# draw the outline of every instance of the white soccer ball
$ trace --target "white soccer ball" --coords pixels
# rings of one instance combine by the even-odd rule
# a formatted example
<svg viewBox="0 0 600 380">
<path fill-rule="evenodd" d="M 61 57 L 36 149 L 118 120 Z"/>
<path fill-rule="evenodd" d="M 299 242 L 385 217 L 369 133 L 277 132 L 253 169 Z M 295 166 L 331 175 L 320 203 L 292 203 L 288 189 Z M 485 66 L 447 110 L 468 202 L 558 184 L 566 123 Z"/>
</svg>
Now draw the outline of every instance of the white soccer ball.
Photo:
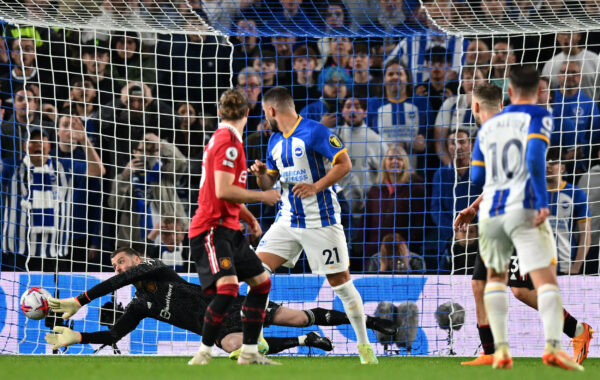
<svg viewBox="0 0 600 380">
<path fill-rule="evenodd" d="M 46 317 L 50 310 L 48 300 L 52 295 L 46 290 L 40 287 L 34 287 L 25 291 L 21 297 L 20 302 L 20 306 L 25 316 L 33 320 L 40 320 Z"/>
</svg>

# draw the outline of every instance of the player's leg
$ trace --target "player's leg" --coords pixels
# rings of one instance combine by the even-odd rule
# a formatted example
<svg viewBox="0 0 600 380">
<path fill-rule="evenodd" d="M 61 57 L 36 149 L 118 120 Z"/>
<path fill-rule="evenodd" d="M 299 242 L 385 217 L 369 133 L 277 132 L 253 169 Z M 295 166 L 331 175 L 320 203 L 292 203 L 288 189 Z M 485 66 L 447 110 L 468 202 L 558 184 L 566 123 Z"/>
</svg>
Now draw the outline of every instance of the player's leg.
<svg viewBox="0 0 600 380">
<path fill-rule="evenodd" d="M 303 310 L 293 309 L 281 306 L 275 312 L 272 320 L 272 324 L 281 326 L 302 327 L 307 327 L 315 325 L 320 326 L 330 326 L 347 325 L 351 323 L 346 313 L 331 309 L 317 308 Z M 381 332 L 387 335 L 392 335 L 396 333 L 396 328 L 392 321 L 376 317 L 366 316 L 366 327 Z"/>
<path fill-rule="evenodd" d="M 537 300 L 538 310 L 543 323 L 546 346 L 544 351 L 543 360 L 545 364 L 573 370 L 584 370 L 578 363 L 561 349 L 561 338 L 564 322 L 562 301 L 556 276 L 556 249 L 555 240 L 548 221 L 537 227 L 532 227 L 536 212 L 528 209 L 520 218 L 520 222 L 514 221 L 511 237 L 517 249 L 520 270 L 522 275 L 529 275 L 537 292 Z"/>
<path fill-rule="evenodd" d="M 198 352 L 187 364 L 208 364 L 212 356 L 212 350 L 229 309 L 238 294 L 239 283 L 233 263 L 233 250 L 231 244 L 230 230 L 221 227 L 202 234 L 192 239 L 190 243 L 191 255 L 196 265 L 203 291 L 211 290 L 215 292 L 215 297 L 208 306 L 204 315 L 204 322 L 202 332 L 202 341 Z"/>
<path fill-rule="evenodd" d="M 273 273 L 276 269 L 282 266 L 293 268 L 302 251 L 302 246 L 299 242 L 299 232 L 294 229 L 285 226 L 281 224 L 275 223 L 269 229 L 262 238 L 257 248 L 257 254 L 264 267 L 269 273 Z"/>
<path fill-rule="evenodd" d="M 484 303 L 495 344 L 495 350 L 493 364 L 493 368 L 512 368 L 512 360 L 508 348 L 507 332 L 508 298 L 506 287 L 507 281 L 507 270 L 513 248 L 512 243 L 504 228 L 505 220 L 508 215 L 504 214 L 480 221 L 480 240 L 481 257 L 487 269 L 487 282 L 484 289 Z"/>
<path fill-rule="evenodd" d="M 476 317 L 478 330 L 481 344 L 484 352 L 476 359 L 469 361 L 461 362 L 462 365 L 493 365 L 494 341 L 484 304 L 484 291 L 487 280 L 487 270 L 481 259 L 480 255 L 478 255 L 475 263 L 472 280 L 472 288 L 475 304 Z"/>
<path fill-rule="evenodd" d="M 346 240 L 341 224 L 311 229 L 303 229 L 300 241 L 306 253 L 307 259 L 313 273 L 326 276 L 329 283 L 342 302 L 345 311 L 357 337 L 357 346 L 362 364 L 376 364 L 377 360 L 369 341 L 366 328 L 366 318 L 361 296 L 354 285 L 349 273 L 349 258 Z"/>
<path fill-rule="evenodd" d="M 327 351 L 333 350 L 333 345 L 330 339 L 321 336 L 315 332 L 311 332 L 307 334 L 295 337 L 266 337 L 264 338 L 268 345 L 268 350 L 265 354 L 275 354 L 291 348 L 302 346 L 318 348 Z M 231 333 L 228 334 L 220 340 L 220 346 L 225 352 L 232 353 L 239 351 L 242 345 L 243 333 Z M 230 355 L 230 358 L 237 359 L 239 355 L 239 352 L 237 356 Z"/>
</svg>

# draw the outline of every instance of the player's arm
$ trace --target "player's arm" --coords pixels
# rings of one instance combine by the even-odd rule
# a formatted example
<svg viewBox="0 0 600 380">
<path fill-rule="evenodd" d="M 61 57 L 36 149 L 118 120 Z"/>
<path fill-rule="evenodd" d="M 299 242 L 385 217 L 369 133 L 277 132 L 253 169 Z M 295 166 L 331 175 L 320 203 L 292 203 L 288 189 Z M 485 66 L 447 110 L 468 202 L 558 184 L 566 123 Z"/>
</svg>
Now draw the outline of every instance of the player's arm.
<svg viewBox="0 0 600 380">
<path fill-rule="evenodd" d="M 470 172 L 471 181 L 481 186 L 485 185 L 485 178 L 486 174 L 485 169 L 485 159 L 483 154 L 480 148 L 480 140 L 478 135 L 473 150 L 471 165 L 471 174 Z"/>
<path fill-rule="evenodd" d="M 535 199 L 534 206 L 538 213 L 534 222 L 535 227 L 542 224 L 546 219 L 549 214 L 547 186 L 545 175 L 546 167 L 546 151 L 550 141 L 549 138 L 552 128 L 552 118 L 548 116 L 530 126 L 526 150 L 526 163 L 530 176 Z M 543 127 L 547 125 L 550 127 Z"/>
<path fill-rule="evenodd" d="M 272 189 L 279 177 L 279 172 L 273 169 L 269 169 L 267 165 L 259 160 L 255 160 L 255 163 L 251 165 L 250 170 L 249 168 L 250 173 L 256 176 L 258 186 L 263 190 Z"/>
<path fill-rule="evenodd" d="M 352 168 L 352 163 L 345 147 L 344 150 L 340 151 L 334 159 L 332 168 L 326 175 L 316 182 L 312 184 L 302 183 L 295 185 L 292 189 L 293 193 L 298 197 L 302 199 L 316 194 L 332 186 L 344 177 Z"/>
<path fill-rule="evenodd" d="M 572 265 L 570 274 L 576 274 L 580 273 L 583 263 L 586 257 L 591 245 L 591 222 L 590 218 L 585 218 L 577 222 L 578 235 L 579 235 L 578 243 L 578 247 L 576 251 L 576 256 L 574 261 Z"/>
<path fill-rule="evenodd" d="M 54 327 L 54 333 L 47 333 L 45 337 L 46 342 L 52 345 L 52 349 L 56 349 L 69 346 L 73 344 L 105 344 L 109 345 L 117 342 L 130 332 L 133 331 L 144 317 L 141 313 L 137 312 L 135 307 L 130 304 L 126 309 L 124 313 L 108 331 L 101 331 L 90 333 L 78 332 L 63 326 L 58 326 Z"/>
<path fill-rule="evenodd" d="M 262 202 L 272 206 L 279 201 L 280 197 L 279 192 L 275 190 L 259 191 L 245 189 L 235 185 L 235 175 L 231 173 L 219 170 L 214 171 L 215 179 L 215 190 L 217 198 L 225 201 L 237 203 L 251 203 Z"/>
<path fill-rule="evenodd" d="M 259 222 L 246 206 L 242 204 L 240 212 L 240 219 L 246 223 L 248 227 L 248 232 L 255 238 L 259 238 L 262 234 L 262 230 Z"/>
<path fill-rule="evenodd" d="M 55 313 L 62 313 L 62 319 L 68 319 L 78 311 L 83 306 L 89 303 L 93 300 L 113 292 L 123 287 L 148 278 L 154 278 L 167 271 L 173 270 L 157 261 L 149 259 L 124 272 L 114 276 L 98 284 L 87 291 L 73 298 L 65 299 L 61 299 L 49 298 L 49 305 Z"/>
</svg>

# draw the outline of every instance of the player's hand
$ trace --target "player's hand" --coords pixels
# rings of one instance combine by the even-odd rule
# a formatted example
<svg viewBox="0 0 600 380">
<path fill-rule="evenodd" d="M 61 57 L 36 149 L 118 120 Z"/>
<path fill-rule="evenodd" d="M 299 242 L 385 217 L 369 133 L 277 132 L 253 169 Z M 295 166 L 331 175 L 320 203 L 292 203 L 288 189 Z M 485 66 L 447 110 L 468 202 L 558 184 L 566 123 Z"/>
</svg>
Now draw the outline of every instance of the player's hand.
<svg viewBox="0 0 600 380">
<path fill-rule="evenodd" d="M 468 226 L 474 219 L 477 214 L 477 210 L 472 207 L 468 207 L 459 212 L 454 222 L 454 230 L 457 231 L 463 231 L 463 232 L 467 230 Z"/>
<path fill-rule="evenodd" d="M 262 234 L 262 230 L 260 225 L 257 220 L 258 219 L 254 219 L 251 223 L 247 225 L 247 229 L 253 239 L 259 239 Z"/>
<path fill-rule="evenodd" d="M 263 175 L 267 173 L 267 165 L 259 160 L 255 160 L 255 163 L 251 165 L 250 170 L 249 168 L 250 173 L 258 177 Z"/>
<path fill-rule="evenodd" d="M 322 124 L 330 128 L 332 128 L 336 126 L 337 120 L 337 115 L 335 114 L 329 113 L 323 115 L 320 121 L 321 123 Z"/>
<path fill-rule="evenodd" d="M 59 313 L 63 312 L 62 317 L 63 319 L 68 320 L 72 316 L 82 307 L 78 300 L 75 297 L 67 299 L 63 299 L 49 298 L 48 302 L 50 307 L 54 312 Z"/>
<path fill-rule="evenodd" d="M 543 208 L 539 210 L 534 220 L 534 226 L 536 227 L 544 223 L 549 214 L 549 209 L 547 208 Z"/>
<path fill-rule="evenodd" d="M 316 186 L 313 184 L 308 184 L 302 183 L 296 185 L 292 188 L 293 194 L 301 199 L 302 199 L 315 195 L 317 192 Z"/>
<path fill-rule="evenodd" d="M 271 190 L 262 191 L 263 195 L 262 203 L 264 203 L 270 206 L 274 206 L 276 203 L 280 201 L 281 195 L 278 190 L 271 189 Z"/>
<path fill-rule="evenodd" d="M 65 347 L 69 346 L 73 344 L 80 343 L 82 338 L 80 333 L 63 326 L 55 326 L 53 330 L 55 333 L 48 333 L 44 336 L 47 343 L 52 345 L 52 349 L 55 350 L 59 349 L 61 347 Z"/>
</svg>

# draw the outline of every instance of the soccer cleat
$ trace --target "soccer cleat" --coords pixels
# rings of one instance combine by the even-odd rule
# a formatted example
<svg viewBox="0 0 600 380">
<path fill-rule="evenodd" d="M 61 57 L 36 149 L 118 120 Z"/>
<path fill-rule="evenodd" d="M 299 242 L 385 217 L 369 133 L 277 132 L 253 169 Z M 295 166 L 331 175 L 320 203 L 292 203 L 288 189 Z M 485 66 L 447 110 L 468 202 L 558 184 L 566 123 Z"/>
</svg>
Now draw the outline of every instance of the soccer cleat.
<svg viewBox="0 0 600 380">
<path fill-rule="evenodd" d="M 589 350 L 589 346 L 590 342 L 593 337 L 594 330 L 586 323 L 582 323 L 584 330 L 581 334 L 573 338 L 572 342 L 574 354 L 573 356 L 578 364 L 582 364 L 587 357 Z"/>
<path fill-rule="evenodd" d="M 199 351 L 193 358 L 188 361 L 188 365 L 204 365 L 208 364 L 211 360 L 212 359 L 212 355 L 210 353 L 202 351 Z"/>
<path fill-rule="evenodd" d="M 246 352 L 241 352 L 239 357 L 237 360 L 238 364 L 243 365 L 247 365 L 251 364 L 258 365 L 281 365 L 281 363 L 272 360 L 261 354 L 257 352 L 252 353 Z"/>
<path fill-rule="evenodd" d="M 396 335 L 397 328 L 393 321 L 386 319 L 378 317 L 371 317 L 367 317 L 366 326 L 368 328 L 382 333 L 386 335 Z"/>
<path fill-rule="evenodd" d="M 461 362 L 461 365 L 493 365 L 494 358 L 494 354 L 486 354 L 482 353 L 480 356 L 475 359 L 474 360 Z"/>
<path fill-rule="evenodd" d="M 305 346 L 317 348 L 321 349 L 325 351 L 333 351 L 333 345 L 330 339 L 321 336 L 315 332 L 311 332 L 306 335 L 305 343 L 304 341 Z"/>
<path fill-rule="evenodd" d="M 506 344 L 501 345 L 497 346 L 493 355 L 493 360 L 492 367 L 495 369 L 512 369 L 513 361 L 508 348 Z"/>
<path fill-rule="evenodd" d="M 269 350 L 269 346 L 267 342 L 261 333 L 258 339 L 257 346 L 258 344 L 258 349 L 259 353 L 265 355 L 267 354 Z M 229 358 L 233 360 L 237 360 L 239 357 L 241 352 L 241 348 L 238 349 L 233 351 L 229 354 Z"/>
<path fill-rule="evenodd" d="M 553 366 L 562 368 L 566 370 L 584 371 L 584 368 L 579 364 L 570 356 L 563 350 L 554 348 L 548 345 L 547 345 L 543 355 L 542 359 L 545 364 L 549 366 Z"/>
<path fill-rule="evenodd" d="M 364 343 L 362 344 L 358 344 L 357 346 L 361 363 L 362 364 L 378 364 L 378 360 L 370 344 L 368 343 Z"/>
</svg>

